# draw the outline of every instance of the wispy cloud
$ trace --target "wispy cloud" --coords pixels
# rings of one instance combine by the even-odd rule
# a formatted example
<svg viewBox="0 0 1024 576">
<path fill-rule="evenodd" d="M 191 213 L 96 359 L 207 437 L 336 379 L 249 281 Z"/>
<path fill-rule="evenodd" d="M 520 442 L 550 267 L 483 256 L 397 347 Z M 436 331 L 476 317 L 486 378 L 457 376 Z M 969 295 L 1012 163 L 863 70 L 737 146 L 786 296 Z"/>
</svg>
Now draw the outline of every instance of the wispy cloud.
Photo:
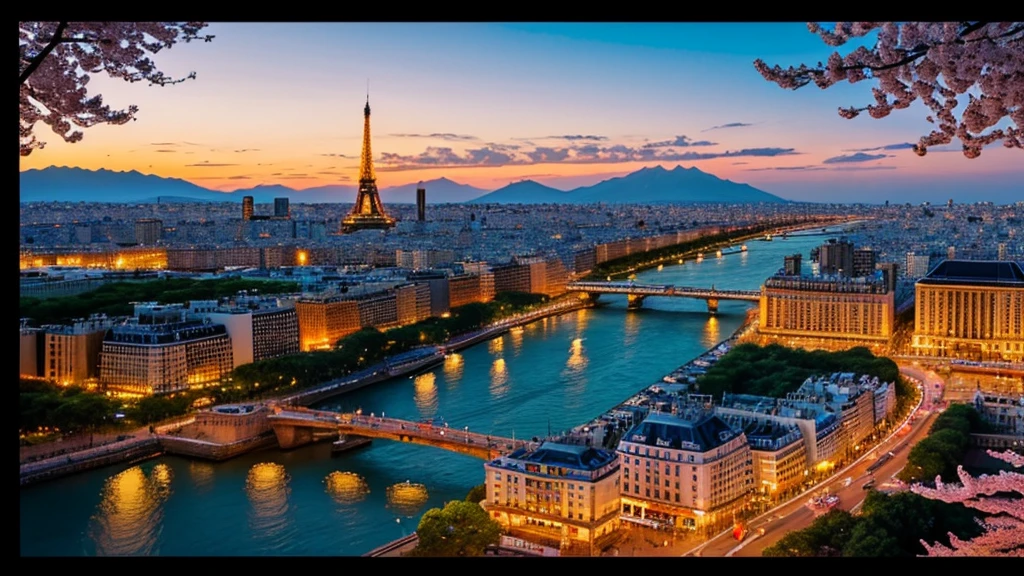
<svg viewBox="0 0 1024 576">
<path fill-rule="evenodd" d="M 674 139 L 648 143 L 643 146 L 645 148 L 656 148 L 679 147 L 710 146 L 714 146 L 718 144 L 716 143 L 708 141 L 694 141 L 684 135 L 678 135 Z"/>
<path fill-rule="evenodd" d="M 243 180 L 252 179 L 248 176 L 242 175 L 238 175 L 236 176 L 232 176 L 227 178 L 227 179 L 232 180 Z"/>
<path fill-rule="evenodd" d="M 846 152 L 868 152 L 887 151 L 909 149 L 911 149 L 916 145 L 912 143 L 897 143 L 869 148 L 851 149 L 845 149 Z"/>
<path fill-rule="evenodd" d="M 335 153 L 323 153 L 319 156 L 328 157 L 335 157 L 349 159 L 353 159 L 357 158 L 357 156 Z"/>
<path fill-rule="evenodd" d="M 772 167 L 750 168 L 744 171 L 810 171 L 827 170 L 827 168 L 823 166 L 808 165 L 806 166 L 786 166 Z"/>
<path fill-rule="evenodd" d="M 830 169 L 836 171 L 863 171 L 886 170 L 893 170 L 898 168 L 895 166 L 837 166 Z"/>
<path fill-rule="evenodd" d="M 281 179 L 306 179 L 310 177 L 306 174 L 292 174 L 290 175 L 279 175 L 278 178 Z"/>
<path fill-rule="evenodd" d="M 706 132 L 716 130 L 731 128 L 745 127 L 752 126 L 752 123 L 734 122 L 715 126 L 702 130 L 702 132 Z"/>
<path fill-rule="evenodd" d="M 397 133 L 395 134 L 389 134 L 388 137 L 401 138 L 439 139 L 441 140 L 454 141 L 476 141 L 480 139 L 471 135 L 463 135 L 451 133 L 432 133 L 428 134 L 408 133 Z"/>
<path fill-rule="evenodd" d="M 565 135 L 555 135 L 520 138 L 522 137 L 512 138 L 512 140 L 521 141 L 530 145 L 535 145 L 530 141 L 543 140 L 561 140 L 573 142 L 584 141 L 590 141 L 595 142 L 608 140 L 608 136 L 594 135 L 569 134 Z"/>
<path fill-rule="evenodd" d="M 394 153 L 383 153 L 378 162 L 378 171 L 396 171 L 429 168 L 488 167 L 553 163 L 572 164 L 611 164 L 628 162 L 685 161 L 694 161 L 734 157 L 771 157 L 800 154 L 791 148 L 757 148 L 718 152 L 683 152 L 646 146 L 638 148 L 622 145 L 604 146 L 592 145 L 561 147 L 539 147 L 524 151 L 487 147 L 468 149 L 461 153 L 446 147 L 429 147 L 422 153 L 415 155 L 402 155 Z"/>
<path fill-rule="evenodd" d="M 749 164 L 748 162 L 744 161 L 739 161 L 737 162 L 733 162 L 732 165 L 744 165 Z"/>
<path fill-rule="evenodd" d="M 255 152 L 257 152 L 261 150 L 259 149 L 240 149 L 233 151 L 236 153 Z"/>
<path fill-rule="evenodd" d="M 166 149 L 158 149 L 153 152 L 162 153 L 174 153 L 178 152 L 176 150 Z"/>
<path fill-rule="evenodd" d="M 179 142 L 166 142 L 150 143 L 149 146 L 164 147 L 190 146 L 203 146 L 200 144 L 184 141 Z"/>
<path fill-rule="evenodd" d="M 201 163 L 191 164 L 186 164 L 185 167 L 225 167 L 238 166 L 238 164 L 228 163 L 212 163 L 205 161 Z"/>
<path fill-rule="evenodd" d="M 327 175 L 338 176 L 340 180 L 350 180 L 350 176 L 339 172 L 333 171 L 320 171 L 315 174 L 322 175 Z"/>
<path fill-rule="evenodd" d="M 826 159 L 821 163 L 825 164 L 848 163 L 866 162 L 891 157 L 891 155 L 881 154 L 867 154 L 862 152 L 858 152 L 850 155 L 842 155 L 833 157 Z"/>
</svg>

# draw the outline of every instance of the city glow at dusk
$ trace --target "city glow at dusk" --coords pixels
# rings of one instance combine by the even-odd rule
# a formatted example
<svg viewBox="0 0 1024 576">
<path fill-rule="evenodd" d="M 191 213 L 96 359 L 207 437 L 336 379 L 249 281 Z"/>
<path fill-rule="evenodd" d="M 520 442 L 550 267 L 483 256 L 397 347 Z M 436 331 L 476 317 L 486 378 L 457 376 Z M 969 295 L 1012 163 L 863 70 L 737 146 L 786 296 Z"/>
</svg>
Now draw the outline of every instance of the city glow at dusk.
<svg viewBox="0 0 1024 576">
<path fill-rule="evenodd" d="M 836 108 L 871 103 L 870 83 L 788 91 L 764 79 L 751 64 L 758 58 L 785 67 L 824 60 L 832 50 L 801 23 L 559 24 L 213 23 L 203 32 L 215 35 L 214 41 L 180 44 L 153 57 L 168 77 L 196 72 L 197 78 L 174 86 L 152 87 L 94 74 L 88 88 L 115 109 L 138 105 L 137 122 L 86 129 L 83 141 L 69 145 L 40 122 L 35 132 L 47 147 L 21 159 L 21 170 L 59 166 L 139 172 L 184 179 L 208 188 L 226 191 L 278 183 L 296 189 L 335 184 L 353 184 L 358 177 L 362 116 L 368 86 L 373 115 L 374 158 L 380 188 L 443 177 L 488 190 L 525 178 L 566 190 L 652 166 L 695 166 L 718 177 L 749 184 L 787 199 L 837 202 L 966 199 L 983 183 L 987 200 L 1012 202 L 1024 175 L 1015 150 L 992 144 L 978 159 L 965 159 L 957 142 L 934 148 L 921 159 L 908 148 L 933 127 L 924 120 L 929 111 L 918 102 L 883 119 L 841 119 Z"/>
</svg>

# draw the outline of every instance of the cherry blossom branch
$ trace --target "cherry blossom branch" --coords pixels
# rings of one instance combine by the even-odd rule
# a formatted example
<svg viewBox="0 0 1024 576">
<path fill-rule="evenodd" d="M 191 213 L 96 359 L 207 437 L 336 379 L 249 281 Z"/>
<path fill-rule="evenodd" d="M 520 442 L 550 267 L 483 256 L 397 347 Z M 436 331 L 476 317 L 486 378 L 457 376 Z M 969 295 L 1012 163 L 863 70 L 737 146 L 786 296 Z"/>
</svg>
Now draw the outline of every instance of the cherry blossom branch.
<svg viewBox="0 0 1024 576">
<path fill-rule="evenodd" d="M 69 22 L 59 22 L 56 30 L 49 42 L 29 63 L 26 69 L 20 74 L 19 84 L 23 84 L 40 65 L 46 57 L 60 42 L 63 31 L 67 28 Z"/>
</svg>

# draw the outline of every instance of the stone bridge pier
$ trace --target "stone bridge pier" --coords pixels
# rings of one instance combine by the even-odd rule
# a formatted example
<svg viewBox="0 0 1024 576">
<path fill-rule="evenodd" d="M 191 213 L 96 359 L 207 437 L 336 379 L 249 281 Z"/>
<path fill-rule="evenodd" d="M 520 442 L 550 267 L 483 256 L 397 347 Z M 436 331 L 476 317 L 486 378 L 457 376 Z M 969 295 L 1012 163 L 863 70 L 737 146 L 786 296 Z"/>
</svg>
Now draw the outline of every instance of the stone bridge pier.
<svg viewBox="0 0 1024 576">
<path fill-rule="evenodd" d="M 717 313 L 718 309 L 719 302 L 717 298 L 709 298 L 706 300 L 707 304 L 708 310 L 711 315 L 715 315 Z"/>
<path fill-rule="evenodd" d="M 280 449 L 288 450 L 304 446 L 324 439 L 337 437 L 338 433 L 333 431 L 307 427 L 277 424 L 275 423 L 273 427 Z"/>
<path fill-rule="evenodd" d="M 640 309 L 646 296 L 635 294 L 627 294 L 627 309 Z"/>
</svg>

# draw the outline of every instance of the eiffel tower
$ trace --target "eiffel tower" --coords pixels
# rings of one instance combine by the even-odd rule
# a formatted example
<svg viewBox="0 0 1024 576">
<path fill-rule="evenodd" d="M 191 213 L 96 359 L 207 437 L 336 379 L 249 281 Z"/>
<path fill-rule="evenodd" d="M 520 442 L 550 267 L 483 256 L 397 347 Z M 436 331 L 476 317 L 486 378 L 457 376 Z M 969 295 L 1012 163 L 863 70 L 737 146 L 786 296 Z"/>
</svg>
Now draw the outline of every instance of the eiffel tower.
<svg viewBox="0 0 1024 576">
<path fill-rule="evenodd" d="M 356 201 L 352 211 L 342 220 L 341 229 L 342 234 L 369 229 L 387 229 L 395 227 L 395 219 L 386 214 L 382 205 L 377 187 L 372 160 L 370 132 L 370 109 L 368 98 L 364 110 L 364 123 L 359 185 Z"/>
</svg>

